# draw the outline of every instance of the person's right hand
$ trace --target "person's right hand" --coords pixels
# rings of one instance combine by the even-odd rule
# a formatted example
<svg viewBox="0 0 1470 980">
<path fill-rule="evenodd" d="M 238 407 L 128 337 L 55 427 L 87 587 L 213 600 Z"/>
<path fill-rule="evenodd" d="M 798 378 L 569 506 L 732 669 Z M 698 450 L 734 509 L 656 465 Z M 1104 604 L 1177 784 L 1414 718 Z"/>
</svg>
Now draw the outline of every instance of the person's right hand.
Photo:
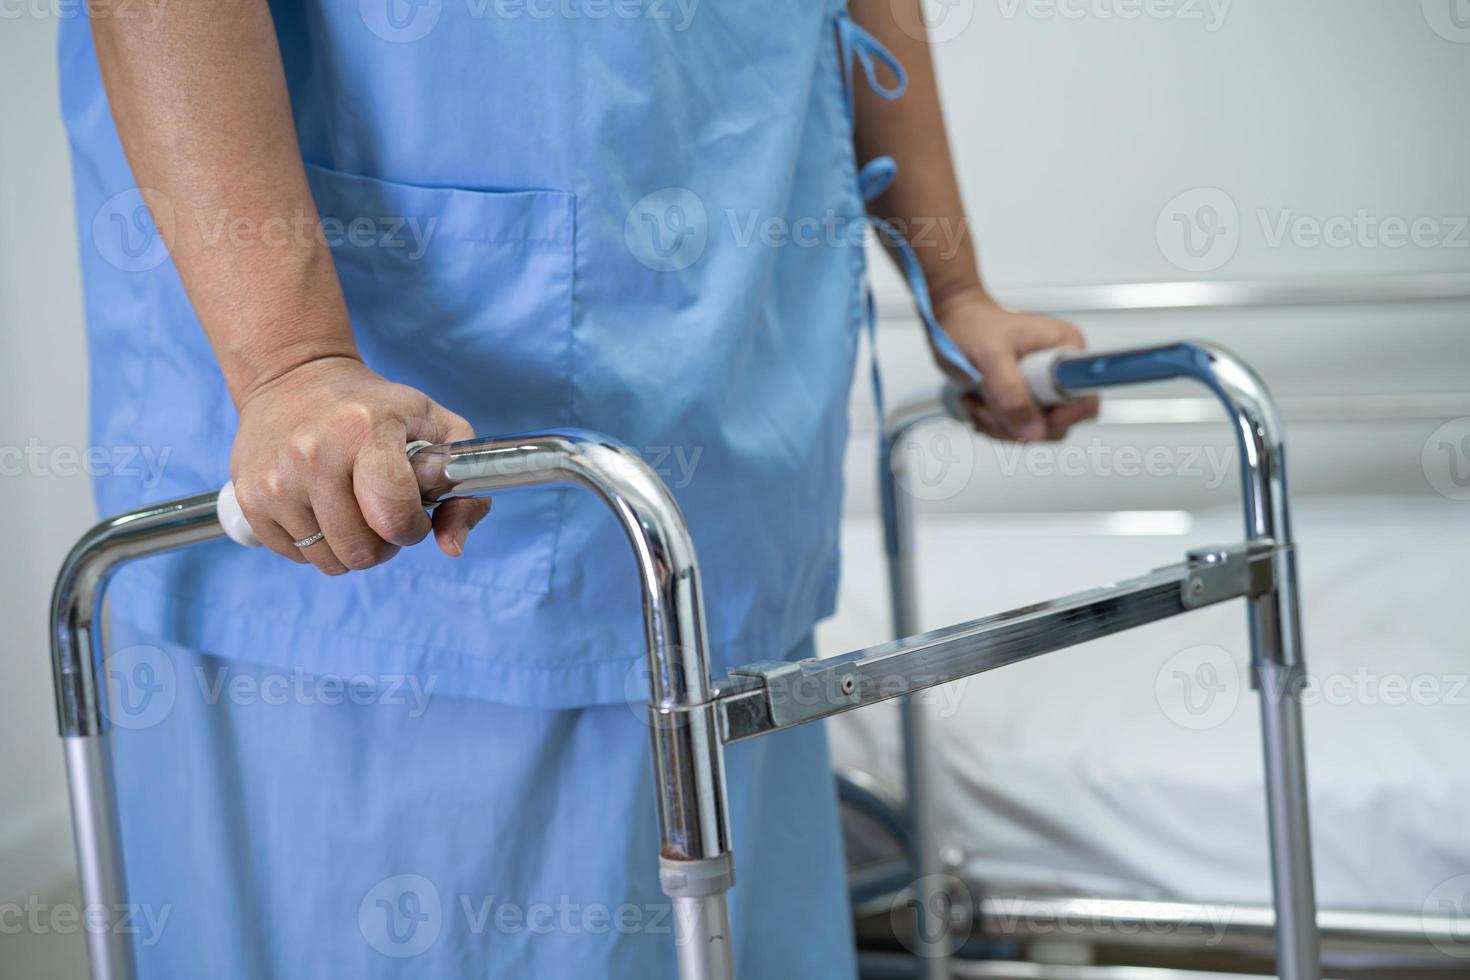
<svg viewBox="0 0 1470 980">
<path fill-rule="evenodd" d="M 431 521 L 422 508 L 419 486 L 406 455 L 406 444 L 417 439 L 439 444 L 471 438 L 475 434 L 467 422 L 415 389 L 387 381 L 356 358 L 341 356 L 308 361 L 251 392 L 239 403 L 239 427 L 232 451 L 231 468 L 238 502 L 255 535 L 271 550 L 298 563 L 310 562 L 328 576 L 371 567 L 389 559 L 402 547 L 420 542 L 432 528 L 440 549 L 453 558 L 461 554 L 469 531 L 488 513 L 488 499 L 453 498 L 436 507 Z M 298 550 L 293 543 L 321 530 L 325 538 Z"/>
</svg>

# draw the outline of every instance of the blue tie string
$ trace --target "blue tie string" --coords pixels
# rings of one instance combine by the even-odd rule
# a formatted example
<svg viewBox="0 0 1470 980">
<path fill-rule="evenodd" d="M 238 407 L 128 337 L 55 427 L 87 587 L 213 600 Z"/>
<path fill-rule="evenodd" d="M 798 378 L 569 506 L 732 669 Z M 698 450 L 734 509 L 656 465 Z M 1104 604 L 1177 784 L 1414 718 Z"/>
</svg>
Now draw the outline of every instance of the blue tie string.
<svg viewBox="0 0 1470 980">
<path fill-rule="evenodd" d="M 853 115 L 854 58 L 861 65 L 869 87 L 886 101 L 898 98 L 906 89 L 907 81 L 903 66 L 890 51 L 870 33 L 855 23 L 844 10 L 838 17 L 838 31 L 848 112 Z M 978 385 L 981 374 L 941 328 L 935 315 L 926 278 L 912 246 L 893 223 L 882 218 L 868 216 L 867 220 L 875 230 L 894 250 L 932 344 L 942 358 Z M 880 441 L 884 437 L 885 408 L 877 348 L 877 312 L 871 281 L 865 283 L 866 329 L 870 349 L 872 382 Z M 859 189 L 865 205 L 882 195 L 897 175 L 898 166 L 891 156 L 876 157 L 860 168 L 858 176 Z M 876 70 L 880 62 L 895 78 L 892 86 L 883 85 Z"/>
</svg>

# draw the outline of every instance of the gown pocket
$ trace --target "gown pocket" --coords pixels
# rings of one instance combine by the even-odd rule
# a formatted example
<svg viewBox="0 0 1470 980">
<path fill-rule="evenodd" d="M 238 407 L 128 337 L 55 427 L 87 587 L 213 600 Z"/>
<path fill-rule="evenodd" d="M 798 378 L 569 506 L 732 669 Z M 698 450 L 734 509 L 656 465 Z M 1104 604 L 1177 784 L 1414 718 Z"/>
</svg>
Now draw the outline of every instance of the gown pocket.
<svg viewBox="0 0 1470 980">
<path fill-rule="evenodd" d="M 308 175 L 347 300 L 357 341 L 368 364 L 389 379 L 415 387 L 470 421 L 478 435 L 502 435 L 571 424 L 575 198 L 569 193 L 552 190 L 487 191 L 402 184 L 308 166 Z M 427 542 L 371 572 L 439 581 L 445 588 L 482 586 L 540 594 L 549 590 L 563 491 L 540 490 L 501 495 L 479 536 L 493 535 L 494 544 L 470 545 L 462 559 L 450 562 Z"/>
</svg>

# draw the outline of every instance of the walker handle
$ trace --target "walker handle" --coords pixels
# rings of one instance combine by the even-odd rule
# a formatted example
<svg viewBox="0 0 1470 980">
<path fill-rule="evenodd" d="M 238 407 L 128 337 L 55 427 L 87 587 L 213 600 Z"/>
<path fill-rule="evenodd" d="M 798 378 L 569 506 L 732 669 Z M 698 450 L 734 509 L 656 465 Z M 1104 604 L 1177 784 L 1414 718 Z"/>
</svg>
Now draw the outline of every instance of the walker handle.
<svg viewBox="0 0 1470 980">
<path fill-rule="evenodd" d="M 252 530 L 240 506 L 232 480 L 222 486 L 218 496 L 216 507 L 219 523 L 229 538 L 239 544 L 249 548 L 259 547 L 262 543 Z M 406 455 L 410 459 L 422 449 L 432 446 L 428 441 L 418 440 L 407 444 Z M 425 507 L 432 507 L 433 503 L 425 500 Z"/>
<path fill-rule="evenodd" d="M 233 481 L 229 481 L 220 490 L 216 506 L 219 522 L 228 537 L 240 545 L 253 548 L 263 544 L 254 533 L 245 517 L 236 497 Z"/>
<path fill-rule="evenodd" d="M 1077 356 L 1084 353 L 1075 348 L 1057 347 L 1024 355 L 1019 362 L 1019 368 L 1033 397 L 1040 406 L 1048 408 L 1062 404 L 1075 397 L 1058 383 L 1055 370 L 1059 361 L 1070 356 Z"/>
</svg>

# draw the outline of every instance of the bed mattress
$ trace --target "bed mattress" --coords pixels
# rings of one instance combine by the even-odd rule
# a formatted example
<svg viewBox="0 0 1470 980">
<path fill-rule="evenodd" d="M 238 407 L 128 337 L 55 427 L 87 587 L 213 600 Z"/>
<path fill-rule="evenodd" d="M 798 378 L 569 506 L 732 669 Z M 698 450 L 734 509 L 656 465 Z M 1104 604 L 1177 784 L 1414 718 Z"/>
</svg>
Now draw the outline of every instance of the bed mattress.
<svg viewBox="0 0 1470 980">
<path fill-rule="evenodd" d="M 1232 602 L 946 686 L 930 694 L 925 709 L 935 735 L 939 827 L 964 876 L 997 893 L 1061 894 L 1260 905 L 1270 901 L 1257 700 L 1249 685 L 1244 604 Z M 1469 892 L 1470 826 L 1470 505 L 1432 498 L 1301 500 L 1296 512 L 1307 663 L 1313 680 L 1304 707 L 1319 900 L 1324 907 L 1439 913 Z M 932 628 L 1091 587 L 1181 560 L 1188 547 L 1240 541 L 1240 517 L 1234 512 L 982 517 L 951 515 L 920 516 L 916 541 L 922 625 Z M 845 532 L 845 576 L 838 616 L 818 631 L 822 652 L 832 654 L 885 640 L 889 619 L 877 521 L 854 517 Z M 831 724 L 836 765 L 864 770 L 901 793 L 896 718 L 890 705 L 842 716 Z"/>
</svg>

